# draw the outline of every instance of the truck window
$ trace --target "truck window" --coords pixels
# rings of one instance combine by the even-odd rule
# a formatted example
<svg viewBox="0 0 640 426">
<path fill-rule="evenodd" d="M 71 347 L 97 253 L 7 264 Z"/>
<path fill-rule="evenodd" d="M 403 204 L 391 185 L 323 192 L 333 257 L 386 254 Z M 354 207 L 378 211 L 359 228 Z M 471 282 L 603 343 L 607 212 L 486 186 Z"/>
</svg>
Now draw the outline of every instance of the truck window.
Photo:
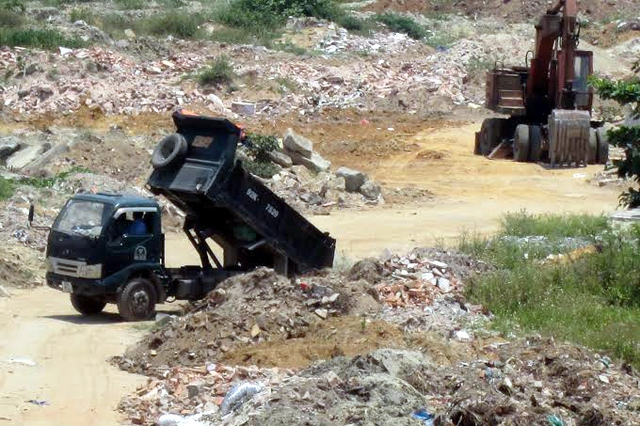
<svg viewBox="0 0 640 426">
<path fill-rule="evenodd" d="M 74 234 L 90 236 L 99 236 L 104 225 L 109 216 L 107 213 L 107 207 L 104 203 L 81 200 L 71 200 L 62 210 L 52 228 L 57 231 L 69 234 Z"/>
</svg>

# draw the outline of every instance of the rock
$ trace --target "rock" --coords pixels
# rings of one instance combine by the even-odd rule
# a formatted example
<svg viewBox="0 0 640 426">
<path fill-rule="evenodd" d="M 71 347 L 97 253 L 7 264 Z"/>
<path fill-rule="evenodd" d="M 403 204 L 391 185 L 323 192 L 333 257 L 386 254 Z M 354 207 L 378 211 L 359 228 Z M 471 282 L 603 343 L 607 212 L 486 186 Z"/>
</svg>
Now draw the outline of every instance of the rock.
<svg viewBox="0 0 640 426">
<path fill-rule="evenodd" d="M 188 398 L 190 399 L 195 397 L 199 395 L 200 393 L 200 385 L 198 384 L 188 384 L 186 387 L 188 394 Z"/>
<path fill-rule="evenodd" d="M 251 329 L 250 333 L 252 338 L 254 338 L 258 336 L 261 332 L 261 331 L 260 327 L 256 324 L 254 324 Z"/>
<path fill-rule="evenodd" d="M 136 38 L 136 35 L 134 31 L 130 29 L 125 29 L 124 32 L 125 36 L 130 40 L 132 40 Z"/>
<path fill-rule="evenodd" d="M 125 39 L 120 39 L 115 42 L 116 47 L 123 49 L 125 49 L 129 47 L 130 43 Z"/>
<path fill-rule="evenodd" d="M 35 160 L 47 150 L 47 144 L 42 144 L 38 145 L 34 145 L 28 146 L 16 152 L 10 157 L 6 160 L 6 165 L 9 170 L 20 170 Z"/>
<path fill-rule="evenodd" d="M 215 105 L 218 109 L 223 110 L 225 109 L 224 103 L 222 101 L 219 97 L 212 93 L 211 93 L 207 95 L 207 99 Z"/>
<path fill-rule="evenodd" d="M 232 102 L 231 106 L 231 110 L 237 114 L 241 115 L 250 116 L 256 115 L 255 114 L 256 105 L 254 103 L 242 102 Z"/>
<path fill-rule="evenodd" d="M 289 127 L 285 133 L 283 142 L 284 146 L 287 150 L 292 151 L 299 154 L 303 157 L 310 159 L 312 157 L 313 149 L 313 143 L 308 139 L 302 136 L 298 135 Z"/>
<path fill-rule="evenodd" d="M 344 178 L 345 182 L 345 187 L 346 191 L 351 192 L 356 192 L 363 185 L 366 180 L 366 175 L 362 172 L 345 167 L 341 167 L 335 172 L 336 176 Z"/>
<path fill-rule="evenodd" d="M 17 137 L 9 136 L 4 138 L 0 139 L 0 160 L 3 160 L 18 151 L 22 145 L 20 140 Z"/>
<path fill-rule="evenodd" d="M 66 143 L 61 143 L 47 150 L 38 156 L 22 168 L 23 171 L 33 173 L 45 168 L 50 165 L 53 159 L 69 150 L 69 145 Z M 49 143 L 43 144 L 50 147 Z"/>
<path fill-rule="evenodd" d="M 376 200 L 380 197 L 381 193 L 381 189 L 380 185 L 376 182 L 371 180 L 367 180 L 359 189 L 360 193 L 370 200 Z"/>
<path fill-rule="evenodd" d="M 310 158 L 305 157 L 299 153 L 294 151 L 291 151 L 285 148 L 285 152 L 291 159 L 294 165 L 303 165 L 308 169 L 314 172 L 320 172 L 327 171 L 331 168 L 331 163 L 315 152 L 311 152 Z"/>
<path fill-rule="evenodd" d="M 0 297 L 10 297 L 11 295 L 4 287 L 0 286 Z"/>
<path fill-rule="evenodd" d="M 316 309 L 314 312 L 316 315 L 322 319 L 326 319 L 328 317 L 328 313 L 327 309 Z"/>
<path fill-rule="evenodd" d="M 49 86 L 40 86 L 36 88 L 36 91 L 37 95 L 41 101 L 45 100 L 54 94 L 54 93 L 53 89 Z"/>
<path fill-rule="evenodd" d="M 447 293 L 452 290 L 451 289 L 450 281 L 447 278 L 441 277 L 437 279 L 437 285 L 443 293 Z"/>
<path fill-rule="evenodd" d="M 273 151 L 268 154 L 271 161 L 276 164 L 284 168 L 288 168 L 292 166 L 293 164 L 291 157 L 290 157 L 286 154 L 280 151 Z"/>
</svg>

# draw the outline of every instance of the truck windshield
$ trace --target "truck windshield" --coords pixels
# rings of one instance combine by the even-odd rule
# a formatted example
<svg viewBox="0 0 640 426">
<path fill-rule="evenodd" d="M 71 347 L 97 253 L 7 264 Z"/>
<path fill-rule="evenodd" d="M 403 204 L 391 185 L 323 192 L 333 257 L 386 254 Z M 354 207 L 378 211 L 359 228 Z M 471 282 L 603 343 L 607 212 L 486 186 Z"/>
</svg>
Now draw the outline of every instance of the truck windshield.
<svg viewBox="0 0 640 426">
<path fill-rule="evenodd" d="M 82 200 L 70 200 L 68 204 L 63 208 L 54 224 L 53 229 L 64 233 L 88 236 L 99 236 L 106 221 L 109 216 L 106 214 L 106 204 L 98 202 Z"/>
</svg>

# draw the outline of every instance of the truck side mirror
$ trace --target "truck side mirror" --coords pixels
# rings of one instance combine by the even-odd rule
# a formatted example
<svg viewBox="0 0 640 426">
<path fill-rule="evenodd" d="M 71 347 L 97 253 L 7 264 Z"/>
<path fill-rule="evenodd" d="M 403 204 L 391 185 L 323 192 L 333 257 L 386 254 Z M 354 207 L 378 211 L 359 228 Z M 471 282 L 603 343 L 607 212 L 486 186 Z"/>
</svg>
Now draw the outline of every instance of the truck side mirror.
<svg viewBox="0 0 640 426">
<path fill-rule="evenodd" d="M 32 204 L 30 204 L 28 215 L 28 220 L 30 228 L 32 223 L 33 222 L 34 216 L 34 205 Z"/>
</svg>

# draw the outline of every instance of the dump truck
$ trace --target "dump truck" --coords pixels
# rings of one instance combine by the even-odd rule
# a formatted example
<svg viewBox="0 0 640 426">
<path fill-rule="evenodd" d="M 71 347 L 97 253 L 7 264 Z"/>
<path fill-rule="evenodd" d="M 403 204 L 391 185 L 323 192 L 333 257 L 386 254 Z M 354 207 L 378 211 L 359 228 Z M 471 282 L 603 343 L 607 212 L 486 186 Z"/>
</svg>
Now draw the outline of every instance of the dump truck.
<svg viewBox="0 0 640 426">
<path fill-rule="evenodd" d="M 116 304 L 120 315 L 127 320 L 144 320 L 153 316 L 157 304 L 178 300 L 199 300 L 226 278 L 263 265 L 289 276 L 332 266 L 336 242 L 327 232 L 322 232 L 252 175 L 243 168 L 241 161 L 236 159 L 236 150 L 243 133 L 241 128 L 226 119 L 197 115 L 180 109 L 171 115 L 177 131 L 162 139 L 155 148 L 151 160 L 153 170 L 145 186 L 152 196 L 146 197 L 107 193 L 80 193 L 71 197 L 58 214 L 49 232 L 46 254 L 46 281 L 48 286 L 69 294 L 74 308 L 84 316 L 101 312 L 108 302 Z M 157 196 L 161 196 L 185 213 L 183 231 L 200 258 L 197 264 L 172 268 L 165 266 L 165 238 L 162 228 L 162 211 Z M 220 259 L 215 255 L 214 244 L 223 252 Z M 32 206 L 29 217 L 31 223 L 34 211 Z"/>
<path fill-rule="evenodd" d="M 525 66 L 504 66 L 500 61 L 487 73 L 485 106 L 490 110 L 509 117 L 485 119 L 476 135 L 474 153 L 492 158 L 498 153 L 520 162 L 548 162 L 552 165 L 567 165 L 606 164 L 608 157 L 608 143 L 602 122 L 591 119 L 593 90 L 588 84 L 588 78 L 593 72 L 593 52 L 577 49 L 579 43 L 580 25 L 577 19 L 577 0 L 560 0 L 544 14 L 536 25 L 535 51 L 526 53 Z"/>
</svg>

